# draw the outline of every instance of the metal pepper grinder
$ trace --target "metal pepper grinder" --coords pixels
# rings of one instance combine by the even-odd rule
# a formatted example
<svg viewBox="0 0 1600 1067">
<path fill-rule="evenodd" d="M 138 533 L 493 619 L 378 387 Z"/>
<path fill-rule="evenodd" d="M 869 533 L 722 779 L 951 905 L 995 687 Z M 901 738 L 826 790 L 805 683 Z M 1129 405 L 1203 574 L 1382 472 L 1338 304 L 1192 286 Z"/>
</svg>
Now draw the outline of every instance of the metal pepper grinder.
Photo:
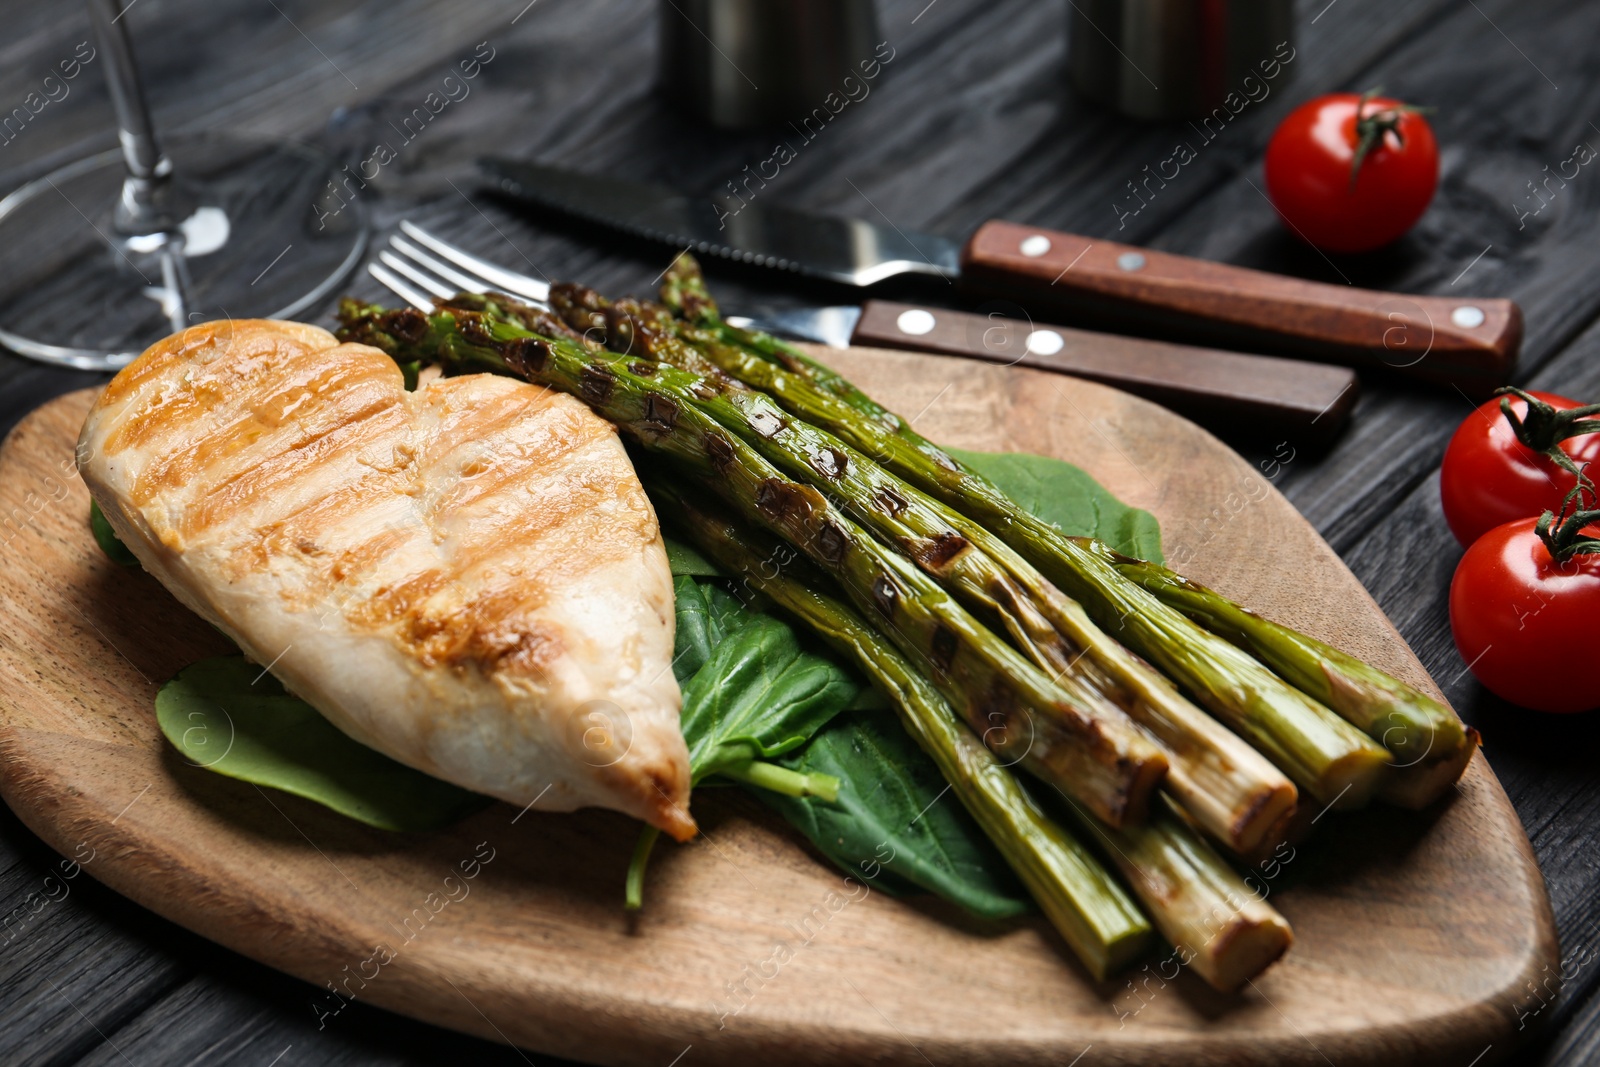
<svg viewBox="0 0 1600 1067">
<path fill-rule="evenodd" d="M 847 77 L 861 83 L 864 63 L 872 63 L 879 36 L 873 0 L 662 0 L 659 6 L 660 82 L 665 93 L 694 115 L 722 129 L 743 129 L 795 119 L 825 106 L 831 93 L 837 99 L 851 95 Z"/>
<path fill-rule="evenodd" d="M 1075 0 L 1070 6 L 1069 70 L 1072 83 L 1083 95 L 1138 119 L 1196 118 L 1216 113 L 1233 114 L 1271 92 L 1293 70 L 1292 0 Z"/>
</svg>

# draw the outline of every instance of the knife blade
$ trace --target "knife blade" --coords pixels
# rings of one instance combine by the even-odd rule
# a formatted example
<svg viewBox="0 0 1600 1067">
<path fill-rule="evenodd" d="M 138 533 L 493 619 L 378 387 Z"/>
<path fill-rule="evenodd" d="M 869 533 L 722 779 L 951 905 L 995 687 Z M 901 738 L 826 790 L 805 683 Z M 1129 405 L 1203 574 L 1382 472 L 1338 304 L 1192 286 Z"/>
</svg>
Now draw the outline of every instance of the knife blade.
<svg viewBox="0 0 1600 1067">
<path fill-rule="evenodd" d="M 1455 385 L 1473 397 L 1486 395 L 1510 376 L 1522 337 L 1521 310 L 1510 300 L 1402 295 L 1320 283 L 1003 221 L 985 222 L 962 246 L 945 238 L 857 220 L 812 214 L 734 197 L 691 197 L 665 187 L 491 156 L 478 162 L 501 193 L 585 220 L 699 253 L 863 287 L 906 273 L 961 280 L 965 286 L 1042 303 L 1118 329 L 1354 365 L 1377 367 L 1437 384 Z"/>
<path fill-rule="evenodd" d="M 1040 324 L 1017 319 L 870 300 L 861 307 L 837 306 L 778 311 L 749 317 L 727 316 L 731 323 L 842 348 L 865 346 L 910 349 L 1054 371 L 1114 386 L 1157 402 L 1229 437 L 1266 441 L 1287 440 L 1297 448 L 1318 449 L 1330 443 L 1343 427 L 1360 392 L 1357 374 L 1349 368 L 1209 349 Z"/>
<path fill-rule="evenodd" d="M 488 158 L 478 161 L 504 193 L 629 234 L 711 255 L 864 287 L 901 273 L 922 273 L 955 278 L 960 273 L 959 246 L 943 238 L 923 234 L 911 235 L 857 220 L 816 216 L 767 205 L 757 212 L 728 199 L 688 197 L 667 188 L 518 161 Z"/>
</svg>

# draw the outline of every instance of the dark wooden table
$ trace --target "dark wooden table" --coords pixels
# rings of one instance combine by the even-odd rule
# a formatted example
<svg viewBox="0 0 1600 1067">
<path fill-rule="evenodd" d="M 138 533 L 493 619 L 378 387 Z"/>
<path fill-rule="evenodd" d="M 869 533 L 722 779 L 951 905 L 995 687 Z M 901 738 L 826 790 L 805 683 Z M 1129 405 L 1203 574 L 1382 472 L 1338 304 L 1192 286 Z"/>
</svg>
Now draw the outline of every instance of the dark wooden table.
<svg viewBox="0 0 1600 1067">
<path fill-rule="evenodd" d="M 1185 127 L 1133 124 L 1075 99 L 1064 80 L 1066 5 L 1038 0 L 882 0 L 880 20 L 896 56 L 867 99 L 848 108 L 761 194 L 772 199 L 961 237 L 986 218 L 1003 217 L 1303 276 L 1413 292 L 1507 296 L 1521 302 L 1528 323 L 1518 383 L 1594 399 L 1600 387 L 1600 173 L 1542 186 L 1581 141 L 1600 146 L 1600 4 L 1585 0 L 1323 0 L 1301 2 L 1292 79 L 1243 112 L 1137 214 L 1127 216 L 1126 183 L 1169 155 Z M 530 215 L 478 193 L 471 160 L 489 150 L 712 191 L 772 153 L 772 134 L 717 135 L 676 114 L 654 93 L 655 9 L 643 0 L 324 0 L 144 0 L 128 12 L 159 122 L 165 127 L 298 137 L 359 160 L 483 41 L 495 51 L 466 99 L 450 104 L 371 184 L 380 226 L 409 215 L 511 264 L 617 291 L 647 291 L 669 253 Z M 1370 377 L 1349 431 L 1322 456 L 1300 448 L 1275 480 L 1363 580 L 1465 716 L 1485 733 L 1487 755 L 1526 824 L 1553 898 L 1569 980 L 1553 978 L 1515 1063 L 1585 1063 L 1599 1061 L 1600 777 L 1594 770 L 1598 719 L 1541 717 L 1509 707 L 1477 687 L 1452 646 L 1445 593 L 1460 551 L 1443 526 L 1436 473 L 1447 436 L 1470 408 L 1463 396 Z M 305 985 L 207 943 L 82 878 L 34 910 L 57 856 L 0 807 L 0 915 L 23 909 L 0 943 L 0 1064 L 534 1063 L 537 1059 L 356 1005 L 319 1032 Z M 1418 229 L 1390 250 L 1333 263 L 1285 237 L 1260 191 L 1260 153 L 1273 127 L 1294 103 L 1317 92 L 1374 87 L 1440 108 L 1433 120 L 1443 148 L 1440 193 Z M 93 66 L 0 150 L 0 190 L 113 142 L 102 73 Z M 10 112 L 89 31 L 77 5 L 0 2 L 0 112 Z M 51 396 L 101 380 L 0 354 L 0 430 Z M 850 293 L 712 266 L 714 283 L 733 308 L 848 301 Z M 1531 994 L 1508 1014 L 1540 1006 Z"/>
</svg>

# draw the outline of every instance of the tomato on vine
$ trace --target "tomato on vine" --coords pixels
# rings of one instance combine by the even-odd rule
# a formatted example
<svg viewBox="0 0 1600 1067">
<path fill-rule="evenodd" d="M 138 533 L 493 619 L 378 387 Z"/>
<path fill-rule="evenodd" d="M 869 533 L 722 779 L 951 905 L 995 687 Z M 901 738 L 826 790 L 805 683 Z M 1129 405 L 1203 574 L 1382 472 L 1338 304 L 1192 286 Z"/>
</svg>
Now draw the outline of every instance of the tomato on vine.
<svg viewBox="0 0 1600 1067">
<path fill-rule="evenodd" d="M 1265 176 L 1269 198 L 1290 228 L 1313 246 L 1333 252 L 1363 252 L 1390 243 L 1412 227 L 1430 204 L 1438 179 L 1438 147 L 1423 110 L 1371 91 L 1363 94 L 1338 93 L 1312 99 L 1289 114 L 1273 134 L 1265 155 Z"/>
<path fill-rule="evenodd" d="M 1475 676 L 1490 690 L 1514 704 L 1541 711 L 1567 713 L 1600 707 L 1600 672 L 1594 671 L 1595 620 L 1600 617 L 1600 510 L 1594 510 L 1590 490 L 1574 489 L 1559 519 L 1548 511 L 1539 519 L 1525 518 L 1495 528 L 1476 541 L 1461 559 L 1450 588 L 1450 619 L 1457 648 Z M 1585 497 L 1592 507 L 1582 511 L 1577 501 Z"/>
<path fill-rule="evenodd" d="M 1578 401 L 1556 394 L 1507 389 L 1496 399 L 1484 403 L 1458 427 L 1444 454 L 1440 486 L 1446 520 L 1460 544 L 1467 547 L 1488 531 L 1515 519 L 1536 518 L 1546 511 L 1557 511 L 1578 483 L 1578 471 L 1589 463 L 1600 474 L 1600 417 L 1600 405 L 1581 405 Z"/>
</svg>

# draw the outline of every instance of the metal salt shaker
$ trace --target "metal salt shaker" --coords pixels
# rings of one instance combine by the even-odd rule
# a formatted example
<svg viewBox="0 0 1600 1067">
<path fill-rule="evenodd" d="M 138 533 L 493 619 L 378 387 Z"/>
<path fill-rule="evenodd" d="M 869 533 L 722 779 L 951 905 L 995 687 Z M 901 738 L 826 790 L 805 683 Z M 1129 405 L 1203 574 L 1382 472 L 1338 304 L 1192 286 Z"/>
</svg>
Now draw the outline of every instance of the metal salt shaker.
<svg viewBox="0 0 1600 1067">
<path fill-rule="evenodd" d="M 812 111 L 831 93 L 839 93 L 845 77 L 859 75 L 858 64 L 871 58 L 879 37 L 873 0 L 663 0 L 659 6 L 660 79 L 663 90 L 693 114 L 723 129 L 742 129 L 789 120 Z"/>
<path fill-rule="evenodd" d="M 1263 66 L 1285 74 L 1293 69 L 1282 57 L 1292 54 L 1292 0 L 1074 0 L 1070 6 L 1069 72 L 1073 84 L 1083 95 L 1138 119 L 1165 119 L 1203 116 L 1222 106 L 1230 91 L 1238 99 L 1249 97 L 1252 85 L 1263 83 Z"/>
</svg>

